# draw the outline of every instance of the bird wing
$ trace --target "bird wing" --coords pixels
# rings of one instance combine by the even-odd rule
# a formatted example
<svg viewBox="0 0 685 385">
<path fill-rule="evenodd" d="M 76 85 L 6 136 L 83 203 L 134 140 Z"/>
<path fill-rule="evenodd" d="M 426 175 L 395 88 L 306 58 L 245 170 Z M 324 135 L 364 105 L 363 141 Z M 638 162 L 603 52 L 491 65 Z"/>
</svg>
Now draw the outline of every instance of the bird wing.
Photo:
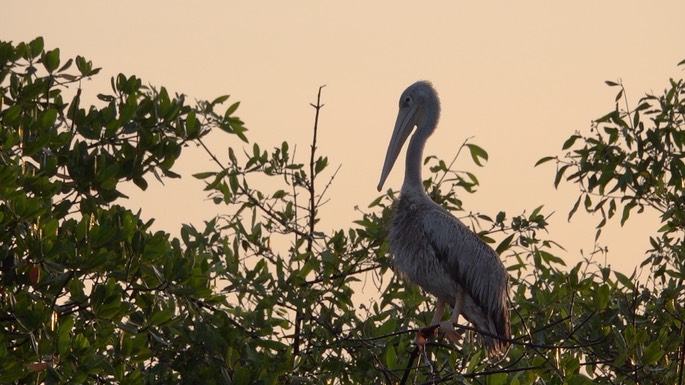
<svg viewBox="0 0 685 385">
<path fill-rule="evenodd" d="M 507 308 L 508 285 L 508 275 L 497 253 L 459 220 L 441 207 L 438 206 L 427 215 L 423 216 L 425 235 L 432 246 L 438 259 L 445 270 L 474 300 L 486 313 L 496 319 L 500 318 L 502 311 Z"/>
</svg>

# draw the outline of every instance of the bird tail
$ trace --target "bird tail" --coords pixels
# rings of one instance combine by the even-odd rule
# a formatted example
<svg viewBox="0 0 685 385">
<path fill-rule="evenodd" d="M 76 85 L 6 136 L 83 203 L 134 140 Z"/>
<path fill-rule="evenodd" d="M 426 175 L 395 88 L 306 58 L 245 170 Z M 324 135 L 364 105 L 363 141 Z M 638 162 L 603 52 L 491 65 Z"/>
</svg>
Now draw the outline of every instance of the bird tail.
<svg viewBox="0 0 685 385">
<path fill-rule="evenodd" d="M 495 319 L 488 319 L 486 331 L 488 335 L 481 333 L 487 353 L 489 357 L 506 355 L 511 346 L 511 336 L 510 315 L 508 310 L 506 310 Z"/>
</svg>

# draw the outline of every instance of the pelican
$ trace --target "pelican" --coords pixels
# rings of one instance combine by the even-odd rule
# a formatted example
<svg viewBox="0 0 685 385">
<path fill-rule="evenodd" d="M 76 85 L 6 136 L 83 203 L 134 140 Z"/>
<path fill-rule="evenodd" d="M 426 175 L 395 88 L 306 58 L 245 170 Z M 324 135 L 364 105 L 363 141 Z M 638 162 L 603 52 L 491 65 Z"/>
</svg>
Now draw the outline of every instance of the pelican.
<svg viewBox="0 0 685 385">
<path fill-rule="evenodd" d="M 425 330 L 435 331 L 438 326 L 452 342 L 458 342 L 459 336 L 453 327 L 461 314 L 477 329 L 487 332 L 481 334 L 488 356 L 503 354 L 508 349 L 511 336 L 508 303 L 508 275 L 497 253 L 451 213 L 431 200 L 422 187 L 421 169 L 424 145 L 437 126 L 440 113 L 440 104 L 438 95 L 430 82 L 418 81 L 407 88 L 400 97 L 398 115 L 386 155 L 378 187 L 380 192 L 409 134 L 417 127 L 409 143 L 406 157 L 405 174 L 398 201 L 394 204 L 388 239 L 391 253 L 394 257 L 394 269 L 402 277 L 419 286 L 436 297 L 436 308 L 431 324 L 418 335 L 416 341 L 422 349 L 426 339 Z M 447 304 L 453 308 L 450 320 L 441 322 Z"/>
</svg>

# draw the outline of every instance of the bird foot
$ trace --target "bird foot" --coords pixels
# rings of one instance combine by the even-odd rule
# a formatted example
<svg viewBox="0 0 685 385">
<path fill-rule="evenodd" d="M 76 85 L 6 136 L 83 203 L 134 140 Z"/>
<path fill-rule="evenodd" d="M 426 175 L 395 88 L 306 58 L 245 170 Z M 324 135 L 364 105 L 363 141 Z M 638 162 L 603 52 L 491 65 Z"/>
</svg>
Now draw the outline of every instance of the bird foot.
<svg viewBox="0 0 685 385">
<path fill-rule="evenodd" d="M 462 337 L 461 333 L 457 332 L 454 328 L 452 321 L 442 321 L 444 322 L 440 322 L 439 327 L 444 333 L 447 338 L 454 343 L 458 343 L 461 339 Z"/>
<path fill-rule="evenodd" d="M 413 343 L 414 345 L 418 346 L 420 351 L 424 350 L 425 345 L 430 337 L 436 334 L 439 327 L 440 327 L 439 323 L 434 325 L 431 325 L 423 328 L 418 331 L 415 339 Z"/>
<path fill-rule="evenodd" d="M 424 350 L 425 345 L 431 336 L 433 336 L 437 334 L 439 330 L 443 332 L 446 338 L 455 343 L 461 342 L 462 334 L 454 329 L 453 323 L 450 321 L 443 321 L 437 324 L 430 325 L 419 330 L 413 343 L 418 346 L 420 351 Z"/>
</svg>

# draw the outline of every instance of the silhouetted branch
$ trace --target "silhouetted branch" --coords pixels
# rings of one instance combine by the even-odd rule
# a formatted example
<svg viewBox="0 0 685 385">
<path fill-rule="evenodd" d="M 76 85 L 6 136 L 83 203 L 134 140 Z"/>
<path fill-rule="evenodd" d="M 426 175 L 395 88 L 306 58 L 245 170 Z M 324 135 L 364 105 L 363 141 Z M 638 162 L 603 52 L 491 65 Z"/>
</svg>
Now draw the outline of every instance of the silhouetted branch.
<svg viewBox="0 0 685 385">
<path fill-rule="evenodd" d="M 478 329 L 470 326 L 454 323 L 454 327 L 465 330 L 473 331 L 483 335 L 487 336 L 516 345 L 519 345 L 527 347 L 543 349 L 577 349 L 596 345 L 602 342 L 597 340 L 584 344 L 558 345 L 540 344 L 526 342 L 521 342 L 519 338 L 514 339 L 506 338 L 496 335 L 485 330 Z"/>
<path fill-rule="evenodd" d="M 325 85 L 319 86 L 316 105 L 310 104 L 311 106 L 315 108 L 315 114 L 309 164 L 310 174 L 310 182 L 308 186 L 309 200 L 309 221 L 308 226 L 309 236 L 307 240 L 307 252 L 311 254 L 312 250 L 312 246 L 315 229 L 317 208 L 316 203 L 315 180 L 318 173 L 316 169 L 316 159 L 315 159 L 317 147 L 318 127 L 319 117 L 320 111 L 323 106 L 321 103 L 321 92 Z"/>
<path fill-rule="evenodd" d="M 291 226 L 280 218 L 274 212 L 264 205 L 248 191 L 242 185 L 238 184 L 238 188 L 242 194 L 249 198 L 250 203 L 257 207 L 270 218 L 272 219 L 289 231 L 294 233 L 302 237 L 309 238 L 309 235 L 295 227 Z M 216 156 L 204 143 L 201 138 L 196 139 L 210 157 L 222 170 L 228 174 L 228 170 L 219 160 Z"/>
<path fill-rule="evenodd" d="M 347 277 L 348 276 L 370 271 L 371 271 L 379 268 L 383 266 L 379 264 L 375 264 L 375 265 L 360 269 L 341 273 L 332 275 L 333 276 L 325 277 L 303 282 L 300 286 L 306 286 L 321 283 L 327 280 L 335 280 Z"/>
<path fill-rule="evenodd" d="M 544 344 L 522 341 L 521 339 L 526 337 L 506 338 L 494 334 L 487 331 L 478 329 L 471 326 L 455 323 L 454 327 L 463 331 L 466 330 L 474 332 L 516 345 L 523 346 L 532 350 L 538 355 L 542 357 L 556 372 L 560 371 L 541 350 L 572 349 L 578 349 L 585 348 L 602 343 L 601 339 L 585 343 L 573 344 L 561 344 L 557 345 L 549 344 Z M 539 369 L 544 365 L 520 367 L 513 366 L 522 359 L 523 355 L 517 361 L 513 362 L 502 368 L 459 374 L 462 378 L 471 378 L 490 375 L 500 373 L 508 373 Z M 372 341 L 381 340 L 397 336 L 402 334 L 415 333 L 425 330 L 437 327 L 437 324 L 426 328 L 410 329 L 406 329 L 372 337 L 357 339 L 346 339 L 350 342 L 362 342 L 367 343 Z M 403 374 L 399 383 L 403 385 L 407 383 L 411 371 L 419 368 L 413 364 L 419 356 L 421 350 L 417 345 L 411 352 L 407 365 L 403 370 Z M 427 384 L 435 384 L 445 382 L 453 379 L 457 375 L 454 373 L 424 383 Z M 584 319 L 580 324 L 573 328 L 571 335 L 567 336 L 568 339 L 581 327 L 586 324 L 595 313 L 594 311 Z M 527 338 L 532 338 L 532 334 L 556 325 L 569 319 L 565 316 L 563 319 L 555 321 L 550 324 L 531 333 Z M 611 360 L 597 360 L 581 363 L 581 365 L 611 364 Z M 448 348 L 452 348 L 451 346 L 432 342 L 427 342 L 425 347 L 435 346 Z M 432 370 L 432 365 L 428 364 Z"/>
</svg>

